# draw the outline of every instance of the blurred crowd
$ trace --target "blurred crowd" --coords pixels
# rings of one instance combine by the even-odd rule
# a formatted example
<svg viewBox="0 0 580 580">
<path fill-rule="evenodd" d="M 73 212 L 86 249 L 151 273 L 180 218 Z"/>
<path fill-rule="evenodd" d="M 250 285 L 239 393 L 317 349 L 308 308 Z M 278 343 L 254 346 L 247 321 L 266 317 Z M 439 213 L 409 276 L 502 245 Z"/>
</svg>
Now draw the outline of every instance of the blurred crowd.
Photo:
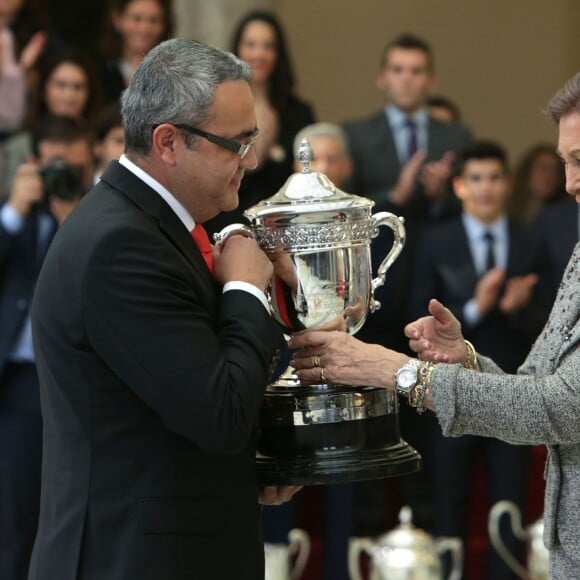
<svg viewBox="0 0 580 580">
<path fill-rule="evenodd" d="M 346 103 L 341 126 L 316 117 L 314 106 L 297 93 L 290 49 L 281 22 L 268 11 L 246 14 L 234 31 L 230 50 L 252 67 L 252 90 L 261 137 L 256 144 L 258 167 L 245 175 L 239 193 L 239 207 L 204 224 L 210 235 L 229 223 L 242 221 L 244 210 L 276 192 L 295 169 L 293 152 L 302 138 L 309 138 L 314 154 L 313 168 L 326 174 L 340 189 L 375 200 L 375 211 L 386 210 L 405 217 L 409 243 L 390 272 L 387 284 L 376 293 L 384 307 L 369 317 L 358 338 L 406 352 L 403 331 L 405 323 L 427 313 L 428 298 L 440 298 L 462 322 L 465 336 L 481 354 L 492 356 L 508 373 L 517 370 L 546 320 L 564 268 L 578 238 L 579 218 L 575 200 L 566 198 L 564 170 L 553 143 L 533 143 L 517 163 L 511 163 L 502 144 L 473 134 L 454 99 L 436 93 L 436 54 L 425 39 L 406 33 L 386 42 L 376 79 L 385 107 L 361 119 L 350 119 Z M 54 233 L 110 162 L 122 156 L 124 141 L 119 99 L 141 60 L 150 49 L 173 34 L 171 0 L 114 0 L 105 11 L 97 54 L 67 45 L 66 40 L 50 33 L 44 15 L 33 10 L 26 0 L 0 0 L 0 440 L 12 442 L 0 452 L 0 579 L 25 580 L 38 517 L 42 421 L 30 328 L 29 307 L 38 271 Z M 434 415 L 419 416 L 402 405 L 402 435 L 423 455 L 424 470 L 399 480 L 397 498 L 385 481 L 329 486 L 323 489 L 323 579 L 347 579 L 346 553 L 350 536 L 373 536 L 384 532 L 401 502 L 412 506 L 415 524 L 439 536 L 466 538 L 472 477 L 477 465 L 483 462 L 490 505 L 505 498 L 524 509 L 529 486 L 531 449 L 478 437 L 444 438 Z M 289 529 L 296 526 L 300 495 L 288 505 L 264 509 L 265 541 L 285 543 Z M 374 269 L 381 262 L 393 242 L 389 230 L 372 242 Z M 490 553 L 485 578 L 513 578 L 506 566 Z M 505 529 L 506 543 L 518 551 L 518 541 Z"/>
</svg>

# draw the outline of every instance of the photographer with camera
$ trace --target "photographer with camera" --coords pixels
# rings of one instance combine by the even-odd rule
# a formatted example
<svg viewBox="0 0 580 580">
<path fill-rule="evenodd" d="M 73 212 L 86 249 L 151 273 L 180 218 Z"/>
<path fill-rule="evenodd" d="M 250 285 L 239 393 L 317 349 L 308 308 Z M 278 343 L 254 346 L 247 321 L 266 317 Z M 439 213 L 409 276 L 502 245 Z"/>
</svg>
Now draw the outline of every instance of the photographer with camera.
<svg viewBox="0 0 580 580">
<path fill-rule="evenodd" d="M 38 385 L 30 326 L 30 305 L 37 276 L 55 231 L 68 216 L 91 183 L 91 143 L 87 132 L 69 118 L 48 116 L 39 122 L 33 136 L 34 158 L 19 166 L 8 198 L 0 207 L 0 437 L 3 443 L 0 448 L 0 576 L 4 580 L 25 580 L 37 527 L 40 493 L 41 441 L 42 425 Z"/>
</svg>

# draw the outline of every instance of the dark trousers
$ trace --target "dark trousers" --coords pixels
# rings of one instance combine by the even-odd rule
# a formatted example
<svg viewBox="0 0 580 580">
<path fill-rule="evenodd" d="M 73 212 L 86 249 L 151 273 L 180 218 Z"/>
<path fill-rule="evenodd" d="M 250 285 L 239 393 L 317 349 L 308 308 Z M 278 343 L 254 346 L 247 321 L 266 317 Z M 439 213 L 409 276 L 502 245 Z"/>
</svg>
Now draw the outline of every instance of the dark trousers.
<svg viewBox="0 0 580 580">
<path fill-rule="evenodd" d="M 35 365 L 27 363 L 19 364 L 8 363 L 0 377 L 0 579 L 5 580 L 27 580 L 29 563 L 36 533 L 39 513 L 42 440 L 42 424 L 39 395 L 39 385 Z"/>
<path fill-rule="evenodd" d="M 323 515 L 324 520 L 323 557 L 323 574 L 320 580 L 348 580 L 347 563 L 348 541 L 353 534 L 354 484 L 336 484 L 322 487 Z M 265 506 L 263 510 L 263 522 L 264 538 L 266 542 L 287 544 L 288 540 L 288 533 L 294 526 L 299 493 L 291 501 L 280 506 Z"/>
<path fill-rule="evenodd" d="M 434 455 L 436 459 L 434 466 L 435 528 L 436 536 L 457 536 L 465 540 L 470 501 L 489 502 L 489 507 L 501 500 L 513 501 L 523 513 L 527 493 L 530 459 L 530 447 L 511 445 L 496 439 L 473 436 L 445 438 L 438 427 L 433 433 Z M 490 580 L 518 579 L 497 554 L 491 546 L 486 557 L 486 578 Z M 484 461 L 488 498 L 470 498 L 472 476 L 476 463 L 482 457 Z M 500 532 L 505 544 L 515 556 L 522 552 L 521 542 L 512 534 L 508 518 L 503 518 Z"/>
</svg>

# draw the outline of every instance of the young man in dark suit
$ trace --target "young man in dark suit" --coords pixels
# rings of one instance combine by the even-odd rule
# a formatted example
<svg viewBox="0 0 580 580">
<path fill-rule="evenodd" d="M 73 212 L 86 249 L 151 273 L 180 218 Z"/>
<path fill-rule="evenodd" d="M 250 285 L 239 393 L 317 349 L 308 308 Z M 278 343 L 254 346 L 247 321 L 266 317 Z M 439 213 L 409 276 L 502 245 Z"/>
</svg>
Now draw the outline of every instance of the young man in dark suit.
<svg viewBox="0 0 580 580">
<path fill-rule="evenodd" d="M 535 296 L 538 274 L 543 268 L 544 257 L 538 240 L 530 229 L 506 216 L 506 203 L 512 186 L 505 151 L 494 142 L 480 141 L 472 144 L 458 155 L 456 175 L 453 182 L 455 192 L 463 207 L 463 215 L 429 229 L 418 248 L 412 286 L 410 319 L 424 315 L 431 297 L 444 302 L 461 322 L 464 336 L 472 342 L 478 352 L 493 357 L 505 372 L 514 373 L 523 361 L 547 318 L 548 308 Z M 528 485 L 529 447 L 516 446 L 494 439 L 475 436 L 444 438 L 438 424 L 431 421 L 434 464 L 433 496 L 435 507 L 435 533 L 439 536 L 454 536 L 465 537 L 473 469 L 478 458 L 485 458 L 489 505 L 501 500 L 512 500 L 523 510 Z M 512 574 L 496 553 L 489 553 L 486 578 L 495 580 L 511 578 Z M 518 551 L 518 542 L 505 525 L 502 532 L 513 553 Z"/>
<path fill-rule="evenodd" d="M 256 580 L 264 575 L 255 462 L 255 428 L 262 396 L 283 344 L 282 332 L 271 319 L 264 293 L 272 272 L 271 263 L 253 240 L 235 235 L 220 249 L 211 247 L 201 224 L 221 211 L 234 209 L 244 171 L 257 165 L 253 145 L 258 135 L 247 66 L 233 56 L 193 40 L 175 39 L 160 44 L 144 58 L 122 99 L 126 154 L 111 164 L 56 237 L 39 278 L 33 308 L 33 329 L 41 386 L 44 432 L 41 513 L 30 573 L 30 580 L 83 580 L 109 578 L 118 580 L 239 579 Z M 269 488 L 261 501 L 280 501 L 296 490 Z"/>
<path fill-rule="evenodd" d="M 398 213 L 409 217 L 444 216 L 458 209 L 449 186 L 453 156 L 469 142 L 470 134 L 466 128 L 457 124 L 440 122 L 429 116 L 427 101 L 435 85 L 434 57 L 430 47 L 423 39 L 406 33 L 388 43 L 384 49 L 376 86 L 384 94 L 386 106 L 370 117 L 345 123 L 354 162 L 352 190 L 376 201 L 379 206 L 391 206 Z"/>
<path fill-rule="evenodd" d="M 76 122 L 66 118 L 49 116 L 40 121 L 33 133 L 34 158 L 18 167 L 8 199 L 0 205 L 0 442 L 0 571 L 2 580 L 25 580 L 37 527 L 39 510 L 42 433 L 39 387 L 30 326 L 30 305 L 38 273 L 55 232 L 90 186 L 91 144 L 88 134 Z"/>
</svg>

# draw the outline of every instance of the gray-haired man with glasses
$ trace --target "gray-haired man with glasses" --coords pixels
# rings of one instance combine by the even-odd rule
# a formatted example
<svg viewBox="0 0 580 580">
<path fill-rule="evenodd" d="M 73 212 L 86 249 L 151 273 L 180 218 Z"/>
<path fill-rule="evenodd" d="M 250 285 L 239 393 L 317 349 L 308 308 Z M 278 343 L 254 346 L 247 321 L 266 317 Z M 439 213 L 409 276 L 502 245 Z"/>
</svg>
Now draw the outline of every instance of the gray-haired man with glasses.
<svg viewBox="0 0 580 580">
<path fill-rule="evenodd" d="M 243 173 L 257 164 L 253 145 L 258 136 L 247 66 L 234 56 L 194 41 L 179 39 L 164 42 L 147 54 L 122 98 L 126 150 L 119 162 L 113 162 L 56 236 L 38 281 L 33 310 L 33 329 L 41 388 L 45 430 L 40 522 L 30 572 L 30 580 L 113 579 L 117 580 L 240 579 L 254 580 L 264 575 L 254 448 L 255 423 L 264 390 L 283 346 L 282 335 L 270 316 L 264 293 L 273 269 L 269 261 L 253 240 L 236 235 L 219 250 L 211 247 L 200 225 L 220 212 L 236 208 Z M 279 503 L 291 497 L 296 488 L 268 488 L 261 491 L 261 502 Z"/>
</svg>

